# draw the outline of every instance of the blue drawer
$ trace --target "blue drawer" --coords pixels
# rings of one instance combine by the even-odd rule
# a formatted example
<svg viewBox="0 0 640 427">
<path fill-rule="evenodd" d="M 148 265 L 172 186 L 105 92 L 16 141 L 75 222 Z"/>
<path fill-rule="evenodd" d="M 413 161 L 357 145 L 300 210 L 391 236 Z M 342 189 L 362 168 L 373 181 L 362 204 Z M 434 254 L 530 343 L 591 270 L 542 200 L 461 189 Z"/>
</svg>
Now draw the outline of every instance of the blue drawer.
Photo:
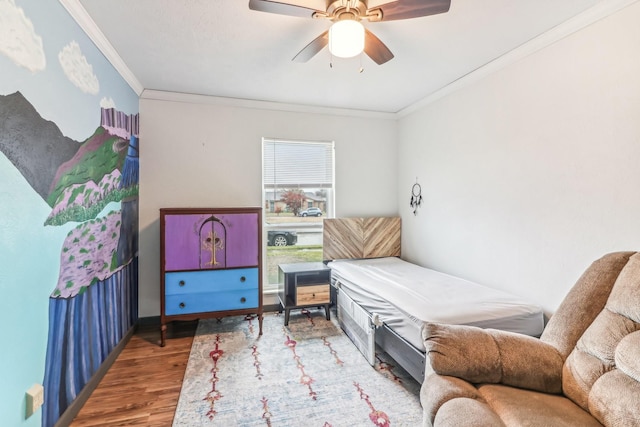
<svg viewBox="0 0 640 427">
<path fill-rule="evenodd" d="M 238 290 L 236 291 L 199 293 L 186 294 L 168 295 L 165 300 L 165 315 L 174 315 L 231 310 L 241 309 L 258 308 L 258 293 L 254 290 Z"/>
<path fill-rule="evenodd" d="M 214 270 L 183 272 L 177 272 L 165 273 L 165 294 L 168 298 L 169 295 L 200 293 L 254 290 L 257 295 L 258 287 L 258 268 L 246 268 L 244 269 L 220 270 Z"/>
</svg>

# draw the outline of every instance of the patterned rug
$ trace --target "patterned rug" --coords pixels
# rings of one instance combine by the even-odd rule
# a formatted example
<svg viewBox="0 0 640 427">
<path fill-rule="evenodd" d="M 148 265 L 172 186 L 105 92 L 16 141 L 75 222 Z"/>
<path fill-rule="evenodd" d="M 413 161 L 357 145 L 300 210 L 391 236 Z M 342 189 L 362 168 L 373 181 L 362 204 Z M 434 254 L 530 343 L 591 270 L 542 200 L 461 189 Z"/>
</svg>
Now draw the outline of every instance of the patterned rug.
<svg viewBox="0 0 640 427">
<path fill-rule="evenodd" d="M 288 327 L 284 327 L 284 316 L 276 313 L 264 314 L 263 336 L 258 336 L 258 322 L 255 316 L 200 320 L 194 339 L 174 420 L 173 426 L 265 426 L 269 427 L 296 426 L 339 427 L 345 426 L 421 426 L 422 412 L 419 400 L 419 384 L 382 351 L 378 352 L 375 367 L 370 366 L 337 324 L 334 311 L 330 322 L 325 319 L 323 310 L 293 310 Z"/>
</svg>

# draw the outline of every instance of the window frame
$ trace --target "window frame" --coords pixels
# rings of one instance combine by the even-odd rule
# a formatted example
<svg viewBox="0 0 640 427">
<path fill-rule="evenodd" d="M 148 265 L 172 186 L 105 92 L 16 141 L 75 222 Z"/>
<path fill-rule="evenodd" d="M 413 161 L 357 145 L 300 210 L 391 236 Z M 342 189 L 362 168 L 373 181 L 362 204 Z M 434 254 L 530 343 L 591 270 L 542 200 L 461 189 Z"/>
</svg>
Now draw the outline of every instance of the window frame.
<svg viewBox="0 0 640 427">
<path fill-rule="evenodd" d="M 278 229 L 273 224 L 269 222 L 269 218 L 274 214 L 279 190 L 297 189 L 304 190 L 324 191 L 325 195 L 323 199 L 314 204 L 314 200 L 305 200 L 301 203 L 300 211 L 311 207 L 321 207 L 322 216 L 306 218 L 304 220 L 319 223 L 320 249 L 322 245 L 322 219 L 327 218 L 333 218 L 335 214 L 335 141 L 321 140 L 298 140 L 262 137 L 262 195 L 263 217 L 263 294 L 273 294 L 277 292 L 277 283 L 270 283 L 273 279 L 273 265 L 270 265 L 268 235 L 270 230 Z M 297 144 L 310 146 L 309 152 L 322 152 L 320 161 L 323 165 L 319 173 L 322 179 L 315 182 L 304 181 L 294 186 L 290 176 L 282 180 L 282 185 L 277 181 L 278 167 L 277 163 L 278 145 L 282 143 L 282 147 L 293 146 Z M 296 217 L 291 217 L 292 221 L 287 225 L 301 223 L 304 218 Z M 273 165 L 268 165 L 267 155 L 273 155 Z M 267 172 L 267 167 L 273 167 L 272 176 Z M 272 152 L 267 148 L 267 144 L 274 144 Z M 281 212 L 287 214 L 289 210 L 285 208 Z M 312 161 L 311 168 L 317 167 Z M 314 151 L 314 147 L 322 149 Z M 302 147 L 299 152 L 305 152 Z M 309 223 L 303 225 L 309 228 Z M 273 178 L 272 183 L 268 182 Z M 297 240 L 300 242 L 300 235 Z M 273 197 L 269 197 L 273 193 Z"/>
</svg>

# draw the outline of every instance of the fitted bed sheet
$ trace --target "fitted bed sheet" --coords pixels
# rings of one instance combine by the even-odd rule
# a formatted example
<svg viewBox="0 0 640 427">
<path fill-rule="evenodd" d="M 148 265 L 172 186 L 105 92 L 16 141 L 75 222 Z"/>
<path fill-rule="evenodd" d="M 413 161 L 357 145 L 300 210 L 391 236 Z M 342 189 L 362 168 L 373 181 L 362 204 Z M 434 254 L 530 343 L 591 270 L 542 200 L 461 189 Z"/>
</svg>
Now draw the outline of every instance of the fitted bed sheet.
<svg viewBox="0 0 640 427">
<path fill-rule="evenodd" d="M 327 263 L 332 270 L 332 277 L 335 285 L 363 308 L 388 326 L 420 351 L 425 351 L 420 329 L 425 321 L 467 325 L 505 330 L 538 337 L 542 332 L 544 325 L 544 316 L 541 308 L 509 293 L 413 264 L 395 257 L 352 260 L 338 260 Z"/>
</svg>

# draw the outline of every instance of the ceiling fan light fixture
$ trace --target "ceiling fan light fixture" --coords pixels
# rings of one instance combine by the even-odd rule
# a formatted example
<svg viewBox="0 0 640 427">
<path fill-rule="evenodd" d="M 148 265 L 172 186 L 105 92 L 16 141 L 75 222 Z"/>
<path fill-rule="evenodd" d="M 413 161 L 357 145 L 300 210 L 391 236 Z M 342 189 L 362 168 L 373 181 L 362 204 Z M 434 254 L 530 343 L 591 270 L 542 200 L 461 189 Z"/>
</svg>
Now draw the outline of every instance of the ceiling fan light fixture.
<svg viewBox="0 0 640 427">
<path fill-rule="evenodd" d="M 334 23 L 329 30 L 329 49 L 332 55 L 341 58 L 350 58 L 358 55 L 364 50 L 365 38 L 365 30 L 362 24 L 358 21 L 349 19 L 350 20 L 341 20 Z"/>
</svg>

